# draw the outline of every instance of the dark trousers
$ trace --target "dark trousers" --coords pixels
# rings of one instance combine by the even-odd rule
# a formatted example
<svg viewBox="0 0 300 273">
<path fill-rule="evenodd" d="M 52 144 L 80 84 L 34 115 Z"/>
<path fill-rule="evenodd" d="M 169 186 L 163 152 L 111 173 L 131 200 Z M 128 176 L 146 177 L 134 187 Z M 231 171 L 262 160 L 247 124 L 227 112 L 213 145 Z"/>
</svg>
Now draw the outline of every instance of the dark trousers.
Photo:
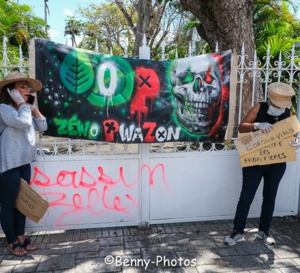
<svg viewBox="0 0 300 273">
<path fill-rule="evenodd" d="M 30 163 L 4 172 L 0 176 L 0 193 L 1 215 L 0 219 L 1 221 L 1 226 L 7 239 L 7 243 L 11 244 L 17 241 L 17 236 L 21 236 L 24 235 L 26 218 L 24 215 L 15 208 L 15 204 L 20 185 L 20 178 L 22 178 L 29 183 L 31 174 L 31 170 Z"/>
<path fill-rule="evenodd" d="M 243 183 L 242 188 L 237 206 L 236 213 L 234 220 L 234 230 L 243 233 L 246 225 L 246 221 L 249 211 L 251 205 L 262 178 L 264 183 L 263 188 L 263 199 L 260 217 L 259 229 L 266 232 L 269 230 L 274 210 L 276 197 L 279 184 L 285 172 L 286 168 L 286 163 L 278 163 L 269 165 L 255 166 L 245 167 L 242 169 L 243 179 Z"/>
</svg>

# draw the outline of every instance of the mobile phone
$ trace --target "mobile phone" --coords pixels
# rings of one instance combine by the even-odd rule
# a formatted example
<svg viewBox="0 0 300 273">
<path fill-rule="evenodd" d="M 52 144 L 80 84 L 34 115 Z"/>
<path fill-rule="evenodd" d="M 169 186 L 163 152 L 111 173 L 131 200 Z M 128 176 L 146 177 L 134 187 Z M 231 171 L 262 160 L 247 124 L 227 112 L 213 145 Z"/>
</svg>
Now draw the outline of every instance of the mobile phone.
<svg viewBox="0 0 300 273">
<path fill-rule="evenodd" d="M 28 98 L 27 103 L 28 103 L 33 105 L 35 100 L 35 96 L 31 95 L 29 95 Z"/>
</svg>

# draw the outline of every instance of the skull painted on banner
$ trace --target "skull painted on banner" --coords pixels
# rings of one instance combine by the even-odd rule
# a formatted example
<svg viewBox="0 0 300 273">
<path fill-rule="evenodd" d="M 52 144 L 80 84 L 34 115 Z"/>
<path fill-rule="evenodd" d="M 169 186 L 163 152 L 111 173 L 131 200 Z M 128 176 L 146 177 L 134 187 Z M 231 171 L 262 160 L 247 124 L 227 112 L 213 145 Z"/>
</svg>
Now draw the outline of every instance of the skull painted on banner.
<svg viewBox="0 0 300 273">
<path fill-rule="evenodd" d="M 174 96 L 177 107 L 176 112 L 177 119 L 180 124 L 190 132 L 194 134 L 208 134 L 216 123 L 219 116 L 221 96 L 221 75 L 217 60 L 210 55 L 203 55 L 176 60 L 173 65 L 171 71 L 172 92 Z"/>
</svg>

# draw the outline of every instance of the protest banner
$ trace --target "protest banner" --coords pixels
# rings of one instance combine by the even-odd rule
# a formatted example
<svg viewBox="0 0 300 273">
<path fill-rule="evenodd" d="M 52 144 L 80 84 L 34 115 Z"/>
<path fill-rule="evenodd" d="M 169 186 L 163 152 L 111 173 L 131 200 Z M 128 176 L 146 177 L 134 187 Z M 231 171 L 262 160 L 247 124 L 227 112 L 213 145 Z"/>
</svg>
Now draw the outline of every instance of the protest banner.
<svg viewBox="0 0 300 273">
<path fill-rule="evenodd" d="M 172 60 L 159 61 L 120 57 L 67 46 L 43 39 L 34 39 L 30 41 L 31 71 L 32 75 L 43 83 L 43 88 L 37 95 L 38 104 L 47 118 L 48 127 L 44 134 L 48 136 L 63 138 L 80 139 L 105 142 L 126 143 L 155 143 L 185 141 L 203 142 L 208 141 L 220 143 L 231 138 L 233 130 L 236 97 L 237 54 L 233 51 L 216 52 Z"/>
<path fill-rule="evenodd" d="M 234 141 L 237 149 L 240 156 L 244 156 L 245 155 L 261 149 L 274 143 L 281 141 L 286 138 L 292 136 L 296 135 L 300 130 L 300 125 L 296 116 L 291 117 L 287 118 L 274 124 L 274 129 L 269 134 L 265 134 L 260 130 L 253 132 L 241 134 L 238 139 Z"/>
<path fill-rule="evenodd" d="M 288 143 L 294 140 L 294 136 L 290 136 L 278 142 L 275 142 L 271 144 L 253 152 L 244 155 L 240 157 L 241 166 L 243 167 L 257 165 L 263 165 L 284 162 L 296 161 L 296 152 L 295 154 L 296 147 L 293 147 Z"/>
</svg>

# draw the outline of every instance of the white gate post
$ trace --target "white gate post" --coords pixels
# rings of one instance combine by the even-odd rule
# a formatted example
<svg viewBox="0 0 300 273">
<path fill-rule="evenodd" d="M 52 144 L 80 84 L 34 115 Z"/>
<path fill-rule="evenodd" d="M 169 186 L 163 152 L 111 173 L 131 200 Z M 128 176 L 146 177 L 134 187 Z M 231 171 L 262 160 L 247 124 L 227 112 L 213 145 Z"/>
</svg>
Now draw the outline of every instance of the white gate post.
<svg viewBox="0 0 300 273">
<path fill-rule="evenodd" d="M 143 46 L 139 47 L 139 59 L 145 59 L 150 60 L 150 47 L 147 46 L 146 43 L 147 45 L 146 35 L 144 34 L 143 36 L 142 45 Z"/>
<path fill-rule="evenodd" d="M 150 145 L 148 144 L 142 143 L 144 144 L 139 144 L 140 148 L 141 164 L 141 168 L 142 172 L 140 184 L 141 186 L 141 200 L 140 198 L 141 204 L 141 220 L 139 224 L 139 228 L 145 228 L 149 226 L 150 214 L 150 177 L 151 167 L 150 165 L 149 171 L 146 171 L 148 168 L 143 168 L 144 165 L 149 165 L 149 155 Z M 150 49 L 151 48 L 146 45 L 147 44 L 146 35 L 144 34 L 143 36 L 142 45 L 139 49 L 139 59 L 145 59 L 150 60 Z"/>
</svg>

